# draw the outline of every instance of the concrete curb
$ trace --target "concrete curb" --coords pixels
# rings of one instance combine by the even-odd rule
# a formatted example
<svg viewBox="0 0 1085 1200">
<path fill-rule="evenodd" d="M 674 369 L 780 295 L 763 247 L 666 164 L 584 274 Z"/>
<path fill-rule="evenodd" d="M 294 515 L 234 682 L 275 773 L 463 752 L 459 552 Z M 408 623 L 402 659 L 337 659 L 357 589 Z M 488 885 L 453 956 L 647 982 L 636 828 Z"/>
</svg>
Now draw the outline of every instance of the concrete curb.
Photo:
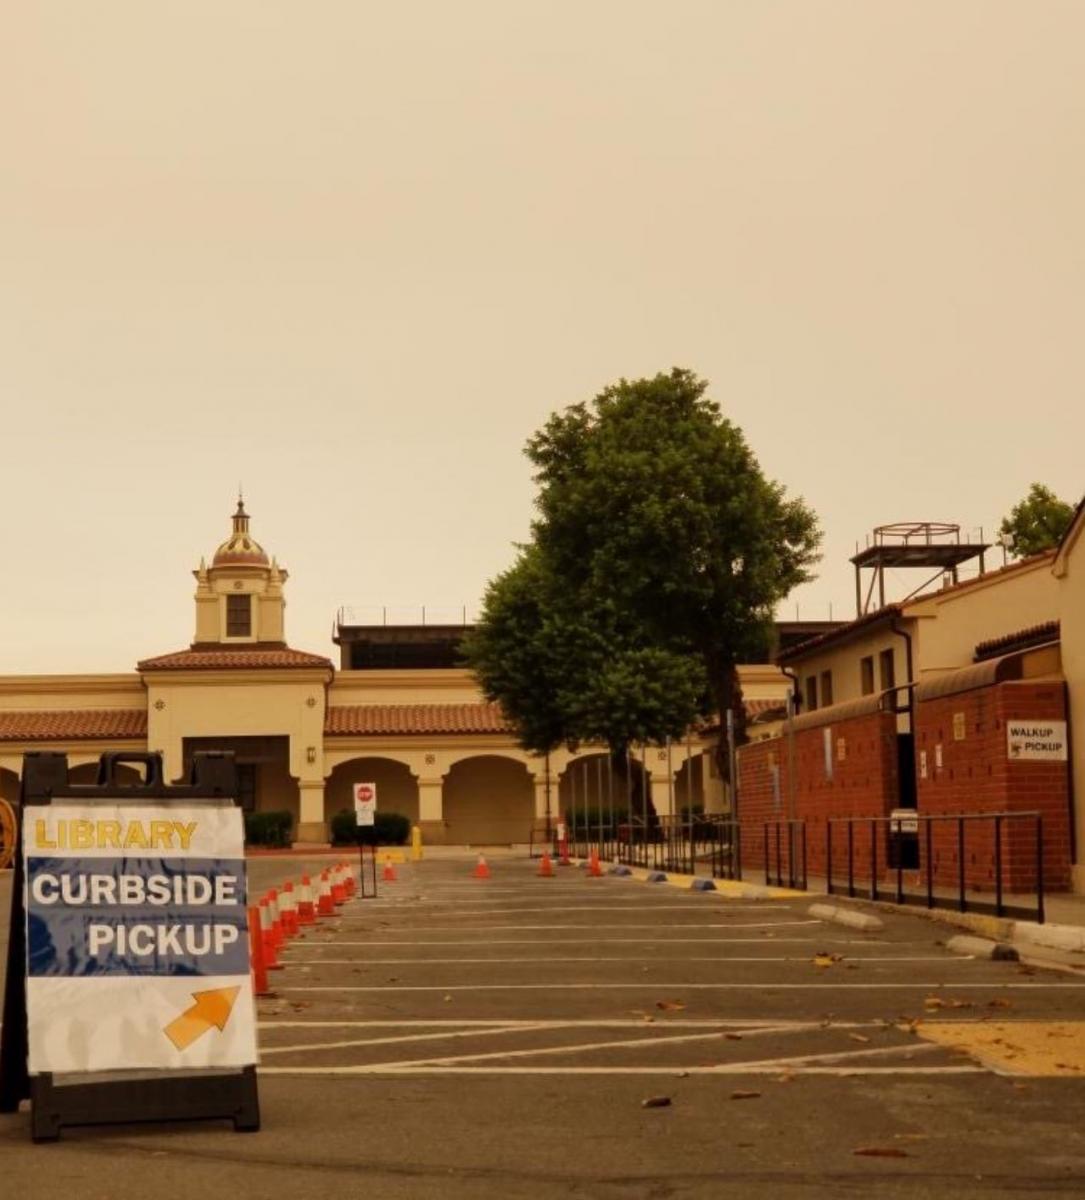
<svg viewBox="0 0 1085 1200">
<path fill-rule="evenodd" d="M 1015 942 L 1031 947 L 1043 947 L 1063 951 L 1080 953 L 1085 952 L 1085 928 L 1060 924 L 1048 924 L 1040 925 L 1033 922 L 1018 921 L 1013 923 L 1012 937 Z"/>
<path fill-rule="evenodd" d="M 963 913 L 950 909 L 926 908 L 880 900 L 876 902 L 879 908 L 904 916 L 921 917 L 940 924 L 967 930 L 978 938 L 1014 951 L 1014 958 L 1027 957 L 1031 961 L 1044 966 L 1044 951 L 1055 952 L 1048 958 L 1048 964 L 1062 968 L 1075 965 L 1072 960 L 1060 959 L 1057 955 L 1085 955 L 1085 927 L 1062 924 L 1043 924 L 978 913 Z M 835 907 L 826 905 L 814 905 L 821 908 Z"/>
<path fill-rule="evenodd" d="M 852 909 L 817 903 L 810 906 L 807 914 L 821 920 L 836 922 L 849 927 L 865 931 L 876 931 L 884 928 L 884 922 L 878 917 Z"/>
<path fill-rule="evenodd" d="M 1019 957 L 1017 950 L 1006 943 L 966 934 L 952 936 L 945 945 L 951 952 L 982 959 L 1006 961 L 1018 961 Z"/>
</svg>

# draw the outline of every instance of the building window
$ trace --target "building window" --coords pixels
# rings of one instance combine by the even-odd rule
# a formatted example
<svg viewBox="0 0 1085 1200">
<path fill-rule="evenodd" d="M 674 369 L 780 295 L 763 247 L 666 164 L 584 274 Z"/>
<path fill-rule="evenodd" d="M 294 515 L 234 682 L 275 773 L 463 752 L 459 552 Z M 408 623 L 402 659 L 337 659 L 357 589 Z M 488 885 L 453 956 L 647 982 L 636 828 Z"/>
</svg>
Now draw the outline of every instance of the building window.
<svg viewBox="0 0 1085 1200">
<path fill-rule="evenodd" d="M 806 679 L 805 684 L 805 705 L 807 711 L 813 711 L 818 707 L 817 696 L 817 678 L 815 674 Z"/>
<path fill-rule="evenodd" d="M 249 637 L 252 633 L 251 604 L 251 596 L 247 594 L 231 594 L 227 596 L 226 631 L 227 637 Z"/>
<path fill-rule="evenodd" d="M 821 702 L 822 707 L 827 707 L 833 705 L 833 696 L 832 671 L 822 671 L 820 680 Z"/>
<path fill-rule="evenodd" d="M 894 652 L 891 648 L 881 652 L 879 656 L 880 682 L 883 691 L 895 688 L 895 665 Z"/>
<path fill-rule="evenodd" d="M 875 689 L 875 684 L 874 663 L 873 656 L 868 656 L 861 659 L 860 663 L 861 681 L 861 694 L 865 696 L 873 693 Z"/>
<path fill-rule="evenodd" d="M 254 812 L 256 807 L 256 778 L 257 766 L 253 764 L 237 764 L 237 802 L 244 812 Z"/>
</svg>

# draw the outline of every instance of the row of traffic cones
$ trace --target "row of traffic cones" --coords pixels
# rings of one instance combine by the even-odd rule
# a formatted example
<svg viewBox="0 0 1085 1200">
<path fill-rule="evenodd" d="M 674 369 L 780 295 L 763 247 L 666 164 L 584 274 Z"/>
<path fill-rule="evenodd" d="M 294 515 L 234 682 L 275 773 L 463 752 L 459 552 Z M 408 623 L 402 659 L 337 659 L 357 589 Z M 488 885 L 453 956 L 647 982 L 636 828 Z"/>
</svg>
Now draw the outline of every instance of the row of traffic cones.
<svg viewBox="0 0 1085 1200">
<path fill-rule="evenodd" d="M 283 967 L 278 954 L 288 939 L 301 935 L 304 927 L 335 914 L 335 910 L 356 894 L 357 884 L 353 870 L 347 862 L 340 862 L 323 870 L 314 882 L 309 875 L 303 875 L 296 890 L 293 881 L 287 881 L 280 889 L 271 889 L 254 905 L 247 907 L 250 938 L 250 956 L 255 996 L 271 995 L 267 972 Z"/>
<path fill-rule="evenodd" d="M 598 851 L 592 848 L 587 865 L 589 877 L 599 878 L 604 877 Z M 543 852 L 538 877 L 551 878 L 555 875 L 553 860 L 548 852 Z M 565 855 L 559 860 L 559 865 L 571 865 L 566 849 Z"/>
</svg>

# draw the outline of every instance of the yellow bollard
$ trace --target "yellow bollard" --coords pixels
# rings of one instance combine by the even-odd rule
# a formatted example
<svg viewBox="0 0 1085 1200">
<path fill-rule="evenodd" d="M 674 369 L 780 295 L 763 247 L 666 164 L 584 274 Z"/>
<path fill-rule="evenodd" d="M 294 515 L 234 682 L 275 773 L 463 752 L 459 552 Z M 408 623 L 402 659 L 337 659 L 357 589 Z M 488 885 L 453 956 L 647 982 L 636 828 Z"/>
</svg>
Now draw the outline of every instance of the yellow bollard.
<svg viewBox="0 0 1085 1200">
<path fill-rule="evenodd" d="M 422 837 L 421 828 L 417 825 L 412 826 L 411 845 L 411 861 L 417 862 L 422 860 L 423 856 Z"/>
</svg>

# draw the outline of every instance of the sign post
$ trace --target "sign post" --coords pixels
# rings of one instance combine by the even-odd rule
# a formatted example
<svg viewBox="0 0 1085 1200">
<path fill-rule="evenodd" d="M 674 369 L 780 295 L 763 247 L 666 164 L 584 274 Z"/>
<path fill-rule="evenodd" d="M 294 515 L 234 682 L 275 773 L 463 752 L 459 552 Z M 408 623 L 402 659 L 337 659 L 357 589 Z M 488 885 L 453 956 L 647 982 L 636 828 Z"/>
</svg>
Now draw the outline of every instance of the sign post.
<svg viewBox="0 0 1085 1200">
<path fill-rule="evenodd" d="M 66 1126 L 141 1121 L 226 1118 L 240 1131 L 259 1128 L 254 1005 L 250 971 L 242 816 L 234 801 L 236 771 L 231 754 L 196 754 L 188 785 L 166 786 L 160 755 L 103 755 L 97 785 L 69 785 L 66 755 L 43 753 L 24 756 L 20 842 L 16 862 L 0 1062 L 0 1111 L 16 1111 L 22 1098 L 31 1100 L 31 1132 L 35 1141 L 56 1140 Z M 136 786 L 118 784 L 116 766 L 136 761 L 146 774 Z M 111 1074 L 108 1083 L 89 1079 L 103 1071 Z"/>
</svg>

